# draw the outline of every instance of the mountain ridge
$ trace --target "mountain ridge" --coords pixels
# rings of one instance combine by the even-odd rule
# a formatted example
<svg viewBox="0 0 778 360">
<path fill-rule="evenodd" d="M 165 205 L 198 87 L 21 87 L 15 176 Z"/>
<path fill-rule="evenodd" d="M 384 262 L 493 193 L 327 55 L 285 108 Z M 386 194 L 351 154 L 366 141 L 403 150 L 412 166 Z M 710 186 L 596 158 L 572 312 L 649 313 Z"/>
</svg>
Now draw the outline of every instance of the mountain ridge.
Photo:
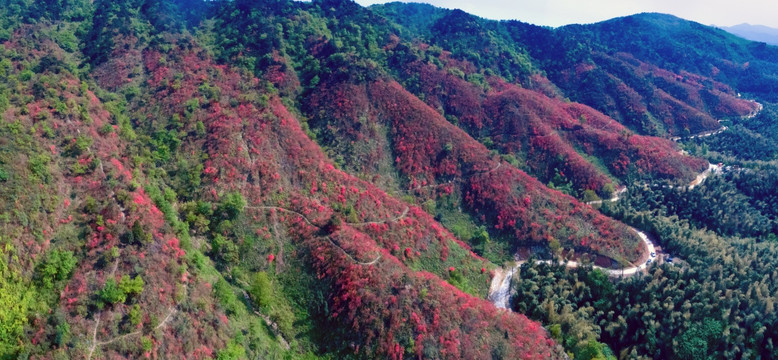
<svg viewBox="0 0 778 360">
<path fill-rule="evenodd" d="M 436 10 L 435 18 L 417 16 L 429 6 L 394 4 L 364 8 L 349 0 L 208 2 L 195 0 L 12 1 L 0 10 L 0 358 L 600 358 L 638 350 L 648 357 L 658 354 L 584 322 L 543 327 L 559 317 L 499 310 L 485 299 L 497 267 L 530 250 L 536 257 L 567 257 L 581 263 L 597 260 L 615 270 L 649 257 L 649 248 L 606 204 L 602 213 L 585 203 L 612 197 L 617 187 L 687 184 L 708 161 L 686 153 L 671 138 L 719 129 L 719 120 L 733 122 L 756 114 L 757 104 L 736 96 L 748 72 L 739 62 L 758 53 L 768 71 L 771 50 L 656 14 L 592 25 L 547 29 L 517 22 L 494 22 L 454 10 Z M 682 61 L 660 51 L 625 53 L 647 30 L 622 44 L 608 29 L 671 27 L 660 38 L 688 31 L 722 47 L 720 53 L 696 54 Z M 589 272 L 580 290 L 608 294 L 608 277 L 597 270 Z M 672 54 L 702 45 L 670 43 Z M 705 65 L 733 62 L 717 74 Z M 605 310 L 607 296 L 586 306 Z M 547 305 L 568 320 L 579 315 Z M 706 64 L 689 67 L 693 56 L 706 59 Z"/>
<path fill-rule="evenodd" d="M 778 29 L 762 25 L 753 25 L 746 23 L 730 26 L 715 26 L 719 28 L 746 39 L 753 41 L 763 42 L 772 45 L 778 45 Z"/>
</svg>

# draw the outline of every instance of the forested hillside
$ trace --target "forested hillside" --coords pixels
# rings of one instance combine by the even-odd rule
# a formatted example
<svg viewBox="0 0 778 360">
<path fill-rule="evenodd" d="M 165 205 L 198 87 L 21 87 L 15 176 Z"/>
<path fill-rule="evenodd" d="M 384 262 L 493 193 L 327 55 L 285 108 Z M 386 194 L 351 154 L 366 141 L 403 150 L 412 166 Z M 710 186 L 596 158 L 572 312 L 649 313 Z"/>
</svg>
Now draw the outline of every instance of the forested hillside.
<svg viewBox="0 0 778 360">
<path fill-rule="evenodd" d="M 649 14 L 584 27 L 544 28 L 517 22 L 498 22 L 426 5 L 397 3 L 365 8 L 349 0 L 284 1 L 123 0 L 1 1 L 0 15 L 0 358 L 83 358 L 296 359 L 393 358 L 474 359 L 771 357 L 777 340 L 773 302 L 775 274 L 770 268 L 778 229 L 775 113 L 771 90 L 747 80 L 770 82 L 776 62 L 773 47 L 764 48 L 684 20 Z M 497 308 L 486 298 L 506 263 L 529 251 L 533 257 L 566 257 L 584 265 L 576 268 L 527 262 L 513 282 L 513 312 Z M 612 279 L 587 264 L 595 259 L 611 271 L 649 264 L 653 256 L 634 228 L 650 233 L 681 265 L 652 266 L 631 279 Z M 730 169 L 689 190 L 688 186 L 710 163 L 726 162 Z M 689 30 L 706 42 L 660 41 Z M 684 62 L 672 56 L 678 50 L 690 54 Z"/>
</svg>

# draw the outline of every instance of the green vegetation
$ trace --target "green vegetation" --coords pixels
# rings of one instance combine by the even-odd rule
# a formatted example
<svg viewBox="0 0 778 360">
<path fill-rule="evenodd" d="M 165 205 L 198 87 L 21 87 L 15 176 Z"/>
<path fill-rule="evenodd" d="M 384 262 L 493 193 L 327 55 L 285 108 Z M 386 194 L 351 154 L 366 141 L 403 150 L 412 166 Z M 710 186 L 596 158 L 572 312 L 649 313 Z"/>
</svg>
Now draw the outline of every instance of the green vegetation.
<svg viewBox="0 0 778 360">
<path fill-rule="evenodd" d="M 28 312 L 34 306 L 35 296 L 35 292 L 27 283 L 22 280 L 19 274 L 8 268 L 6 261 L 3 258 L 0 262 L 0 301 L 0 337 L 0 358 L 12 358 L 21 348 L 21 343 L 24 333 L 24 327 L 27 323 Z M 6 253 L 2 253 L 4 258 Z"/>
<path fill-rule="evenodd" d="M 590 25 L 549 29 L 513 21 L 498 22 L 426 5 L 394 3 L 365 8 L 346 0 L 283 1 L 118 0 L 4 1 L 0 7 L 0 348 L 0 358 L 162 358 L 255 359 L 470 358 L 553 357 L 559 343 L 574 359 L 701 358 L 777 358 L 778 320 L 774 309 L 778 252 L 778 127 L 776 50 L 668 16 L 646 14 Z M 612 196 L 618 183 L 630 185 L 622 201 L 602 204 L 602 213 L 650 233 L 675 262 L 650 267 L 646 275 L 617 281 L 585 265 L 575 269 L 527 261 L 515 278 L 511 307 L 543 325 L 494 309 L 485 300 L 495 265 L 513 259 L 516 249 L 539 248 L 548 255 L 574 248 L 635 260 L 643 256 L 629 228 L 552 189 L 588 202 Z M 681 142 L 687 153 L 732 167 L 691 190 L 677 185 L 693 178 L 706 161 L 682 155 L 671 141 L 643 135 L 682 136 L 718 128 L 720 118 L 730 129 L 722 134 Z M 752 117 L 753 104 L 738 98 L 737 91 L 757 97 L 766 109 Z"/>
<path fill-rule="evenodd" d="M 144 283 L 142 278 L 139 276 L 132 278 L 128 275 L 123 275 L 118 283 L 113 279 L 106 280 L 104 286 L 100 291 L 98 295 L 102 304 L 110 304 L 125 303 L 129 297 L 140 294 L 143 290 Z"/>
<path fill-rule="evenodd" d="M 77 259 L 72 252 L 55 250 L 53 250 L 47 254 L 47 258 L 40 264 L 38 274 L 40 280 L 44 288 L 51 289 L 60 284 L 64 281 L 69 279 L 72 272 L 77 263 Z"/>
<path fill-rule="evenodd" d="M 609 359 L 614 358 L 608 346 L 599 342 L 601 329 L 596 324 L 594 316 L 604 311 L 609 298 L 615 295 L 614 286 L 603 272 L 589 267 L 580 267 L 572 271 L 563 266 L 559 266 L 527 262 L 521 267 L 519 280 L 516 287 L 517 292 L 513 306 L 515 310 L 549 324 L 552 335 L 577 359 Z"/>
<path fill-rule="evenodd" d="M 269 309 L 273 295 L 273 290 L 268 276 L 266 272 L 259 272 L 254 275 L 253 283 L 250 290 L 251 297 L 254 299 L 255 305 L 260 308 Z"/>
</svg>

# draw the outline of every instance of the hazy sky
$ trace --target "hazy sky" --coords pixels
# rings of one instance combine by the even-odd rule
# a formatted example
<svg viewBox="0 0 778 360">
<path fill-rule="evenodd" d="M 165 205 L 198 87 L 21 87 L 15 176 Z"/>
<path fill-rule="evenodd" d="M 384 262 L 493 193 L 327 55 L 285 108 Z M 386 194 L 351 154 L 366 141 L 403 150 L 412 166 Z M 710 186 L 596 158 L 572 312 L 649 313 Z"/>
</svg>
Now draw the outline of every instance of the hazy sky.
<svg viewBox="0 0 778 360">
<path fill-rule="evenodd" d="M 778 28 L 778 2 L 765 0 L 594 0 L 587 1 L 582 0 L 430 0 L 413 2 L 426 2 L 440 7 L 461 9 L 469 13 L 491 19 L 515 19 L 539 25 L 558 26 L 574 23 L 590 23 L 641 12 L 658 12 L 671 14 L 708 25 L 730 26 L 743 23 L 763 25 Z M 375 0 L 355 0 L 365 6 L 389 1 Z"/>
</svg>

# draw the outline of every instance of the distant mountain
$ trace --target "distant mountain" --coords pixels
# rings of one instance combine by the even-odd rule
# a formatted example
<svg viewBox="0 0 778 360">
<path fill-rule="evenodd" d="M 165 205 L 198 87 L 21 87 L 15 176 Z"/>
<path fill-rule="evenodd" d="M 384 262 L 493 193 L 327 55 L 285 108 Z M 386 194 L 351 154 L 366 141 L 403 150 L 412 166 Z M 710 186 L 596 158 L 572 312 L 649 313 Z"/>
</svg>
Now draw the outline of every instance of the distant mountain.
<svg viewBox="0 0 778 360">
<path fill-rule="evenodd" d="M 592 51 L 628 53 L 639 60 L 676 73 L 686 72 L 701 75 L 723 83 L 742 92 L 749 93 L 773 100 L 778 98 L 778 48 L 740 38 L 725 31 L 665 14 L 651 13 L 643 13 L 589 25 L 571 25 L 560 28 L 558 36 L 569 44 L 587 44 Z"/>
<path fill-rule="evenodd" d="M 683 189 L 709 164 L 667 138 L 715 132 L 724 120 L 754 119 L 760 105 L 737 96 L 737 91 L 778 98 L 778 49 L 668 15 L 643 14 L 596 24 L 549 29 L 515 21 L 489 21 L 461 11 L 398 3 L 364 8 L 350 0 L 263 0 L 245 1 L 167 0 L 3 0 L 0 9 L 0 358 L 377 359 L 529 359 L 642 357 L 663 358 L 730 358 L 753 351 L 767 354 L 778 340 L 773 298 L 757 302 L 752 298 L 777 292 L 759 283 L 774 267 L 755 268 L 741 290 L 729 281 L 744 272 L 709 270 L 722 284 L 714 289 L 691 277 L 712 265 L 749 268 L 750 255 L 703 262 L 709 241 L 676 247 L 673 238 L 690 234 L 652 221 L 650 212 L 627 216 L 621 204 L 658 182 L 657 189 Z M 513 312 L 499 310 L 486 299 L 502 265 L 523 251 L 539 257 L 576 260 L 567 300 L 521 300 L 551 315 L 512 303 Z M 648 229 L 667 251 L 687 251 L 677 257 L 697 267 L 663 277 L 653 265 L 646 279 L 675 280 L 675 288 L 638 286 L 643 276 L 619 283 L 627 295 L 616 298 L 608 276 L 585 265 L 592 259 L 616 269 L 651 263 L 653 252 L 629 225 Z M 777 207 L 772 183 L 765 180 L 746 209 Z M 775 233 L 770 219 L 748 215 L 756 221 L 728 220 Z M 630 296 L 642 289 L 661 288 L 667 296 Z M 597 202 L 629 187 L 617 205 Z M 561 281 L 550 281 L 531 292 L 544 296 Z M 569 312 L 572 303 L 587 304 L 577 315 Z M 726 319 L 729 337 L 715 319 Z M 648 197 L 645 206 L 664 206 Z"/>
<path fill-rule="evenodd" d="M 753 25 L 746 23 L 741 24 L 729 27 L 718 27 L 721 29 L 746 39 L 754 41 L 762 42 L 773 45 L 778 45 L 778 29 L 762 25 Z"/>
</svg>

